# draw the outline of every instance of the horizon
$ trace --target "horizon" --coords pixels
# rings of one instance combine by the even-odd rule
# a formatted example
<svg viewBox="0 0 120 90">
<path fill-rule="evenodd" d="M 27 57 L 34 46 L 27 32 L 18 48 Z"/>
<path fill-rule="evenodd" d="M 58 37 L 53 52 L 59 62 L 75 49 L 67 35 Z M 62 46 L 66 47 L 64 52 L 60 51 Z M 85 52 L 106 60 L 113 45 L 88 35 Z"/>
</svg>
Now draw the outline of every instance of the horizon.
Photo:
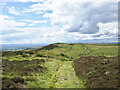
<svg viewBox="0 0 120 90">
<path fill-rule="evenodd" d="M 48 46 L 48 45 L 53 45 L 58 43 L 51 43 L 51 44 L 0 44 L 0 51 L 21 51 L 21 50 L 26 50 L 26 49 L 36 49 L 41 47 Z M 60 43 L 60 44 L 88 44 L 88 45 L 91 44 L 91 45 L 116 45 L 117 44 L 119 46 L 120 43 Z M 59 42 L 58 42 L 59 43 Z"/>
<path fill-rule="evenodd" d="M 91 0 L 86 0 L 86 2 L 82 2 L 79 0 L 75 0 L 71 1 L 67 0 L 35 0 L 37 1 L 31 0 L 27 0 L 26 2 L 23 0 L 16 0 L 16 2 L 12 0 L 9 2 L 5 1 L 0 3 L 1 12 L 0 17 L 0 25 L 1 23 L 0 30 L 0 35 L 1 41 L 0 39 L 0 44 L 50 44 L 59 42 L 62 43 L 119 43 L 118 36 L 120 35 L 118 32 L 118 0 L 111 1 L 105 0 L 100 2 L 96 2 Z"/>
<path fill-rule="evenodd" d="M 58 42 L 54 43 L 44 44 L 38 44 L 40 43 L 34 44 L 31 43 L 27 44 L 7 44 L 9 43 L 5 44 L 0 44 L 1 45 L 47 45 L 59 43 L 64 44 L 120 44 L 120 42 L 102 42 L 94 43 L 96 42 L 89 43 L 91 42 L 87 43 L 89 42 L 83 43 L 65 43 Z"/>
</svg>

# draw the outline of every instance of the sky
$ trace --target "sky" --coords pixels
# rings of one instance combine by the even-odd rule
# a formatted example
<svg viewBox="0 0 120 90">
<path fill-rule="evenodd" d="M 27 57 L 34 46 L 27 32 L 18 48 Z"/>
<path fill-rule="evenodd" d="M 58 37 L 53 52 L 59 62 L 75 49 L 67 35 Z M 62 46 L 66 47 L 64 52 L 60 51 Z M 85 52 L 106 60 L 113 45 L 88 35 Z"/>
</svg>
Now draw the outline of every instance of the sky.
<svg viewBox="0 0 120 90">
<path fill-rule="evenodd" d="M 0 0 L 0 38 L 3 40 L 0 40 L 0 44 L 47 44 L 60 42 L 63 43 L 105 43 L 118 42 L 118 0 L 89 0 L 78 0 L 8 0 L 4 0 L 4 2 Z"/>
</svg>

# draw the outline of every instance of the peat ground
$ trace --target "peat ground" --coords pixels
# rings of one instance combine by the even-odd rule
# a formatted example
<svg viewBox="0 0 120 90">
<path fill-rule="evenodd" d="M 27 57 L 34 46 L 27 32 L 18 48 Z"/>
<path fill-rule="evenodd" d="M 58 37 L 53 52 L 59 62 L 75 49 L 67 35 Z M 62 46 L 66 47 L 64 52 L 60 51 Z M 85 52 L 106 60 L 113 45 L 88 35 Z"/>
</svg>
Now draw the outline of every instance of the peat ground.
<svg viewBox="0 0 120 90">
<path fill-rule="evenodd" d="M 116 88 L 120 87 L 118 84 L 119 77 L 118 74 L 119 74 L 118 69 L 119 69 L 118 66 L 118 58 L 120 58 L 120 57 L 109 57 L 109 58 L 104 56 L 100 56 L 94 57 L 95 56 L 91 56 L 87 57 L 82 57 L 79 59 L 74 60 L 74 65 L 76 73 L 76 74 L 79 78 L 83 78 L 83 81 L 84 79 L 86 83 L 86 87 L 89 88 Z"/>
</svg>

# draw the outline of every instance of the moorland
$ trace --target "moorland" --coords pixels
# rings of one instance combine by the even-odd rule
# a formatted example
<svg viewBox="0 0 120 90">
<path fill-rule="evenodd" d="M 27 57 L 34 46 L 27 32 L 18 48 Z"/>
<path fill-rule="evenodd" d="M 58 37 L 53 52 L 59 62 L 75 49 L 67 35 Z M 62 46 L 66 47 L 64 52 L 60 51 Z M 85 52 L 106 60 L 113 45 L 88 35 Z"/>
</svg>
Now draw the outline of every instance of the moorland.
<svg viewBox="0 0 120 90">
<path fill-rule="evenodd" d="M 28 49 L 17 51 L 4 51 L 3 50 L 1 59 L 3 72 L 2 75 L 2 88 L 6 89 L 7 88 L 58 88 L 118 88 L 120 87 L 118 83 L 119 78 L 119 74 L 118 70 L 119 70 L 118 64 L 119 52 L 118 54 L 119 45 L 117 44 L 89 44 L 77 43 L 73 44 L 67 43 L 56 43 L 52 44 L 35 49 Z"/>
</svg>

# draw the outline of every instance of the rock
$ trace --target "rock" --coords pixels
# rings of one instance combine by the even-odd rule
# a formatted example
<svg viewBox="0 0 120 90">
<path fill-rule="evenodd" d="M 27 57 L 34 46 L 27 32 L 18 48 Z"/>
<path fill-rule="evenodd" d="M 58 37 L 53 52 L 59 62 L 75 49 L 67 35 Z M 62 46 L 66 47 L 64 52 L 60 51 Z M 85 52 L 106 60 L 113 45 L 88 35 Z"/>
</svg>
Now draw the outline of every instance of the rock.
<svg viewBox="0 0 120 90">
<path fill-rule="evenodd" d="M 104 73 L 107 75 L 111 73 L 108 71 Z"/>
<path fill-rule="evenodd" d="M 5 65 L 2 65 L 2 67 L 5 67 Z"/>
<path fill-rule="evenodd" d="M 16 77 L 11 80 L 15 83 L 19 83 L 23 84 L 24 82 L 24 78 L 20 77 Z"/>
<path fill-rule="evenodd" d="M 13 83 L 14 87 L 17 88 L 27 88 L 24 84 L 18 83 Z"/>
<path fill-rule="evenodd" d="M 16 77 L 12 79 L 13 86 L 12 84 L 9 88 L 20 88 L 22 90 L 22 88 L 26 88 L 27 90 L 27 88 L 24 84 L 24 78 L 20 77 Z"/>
</svg>

